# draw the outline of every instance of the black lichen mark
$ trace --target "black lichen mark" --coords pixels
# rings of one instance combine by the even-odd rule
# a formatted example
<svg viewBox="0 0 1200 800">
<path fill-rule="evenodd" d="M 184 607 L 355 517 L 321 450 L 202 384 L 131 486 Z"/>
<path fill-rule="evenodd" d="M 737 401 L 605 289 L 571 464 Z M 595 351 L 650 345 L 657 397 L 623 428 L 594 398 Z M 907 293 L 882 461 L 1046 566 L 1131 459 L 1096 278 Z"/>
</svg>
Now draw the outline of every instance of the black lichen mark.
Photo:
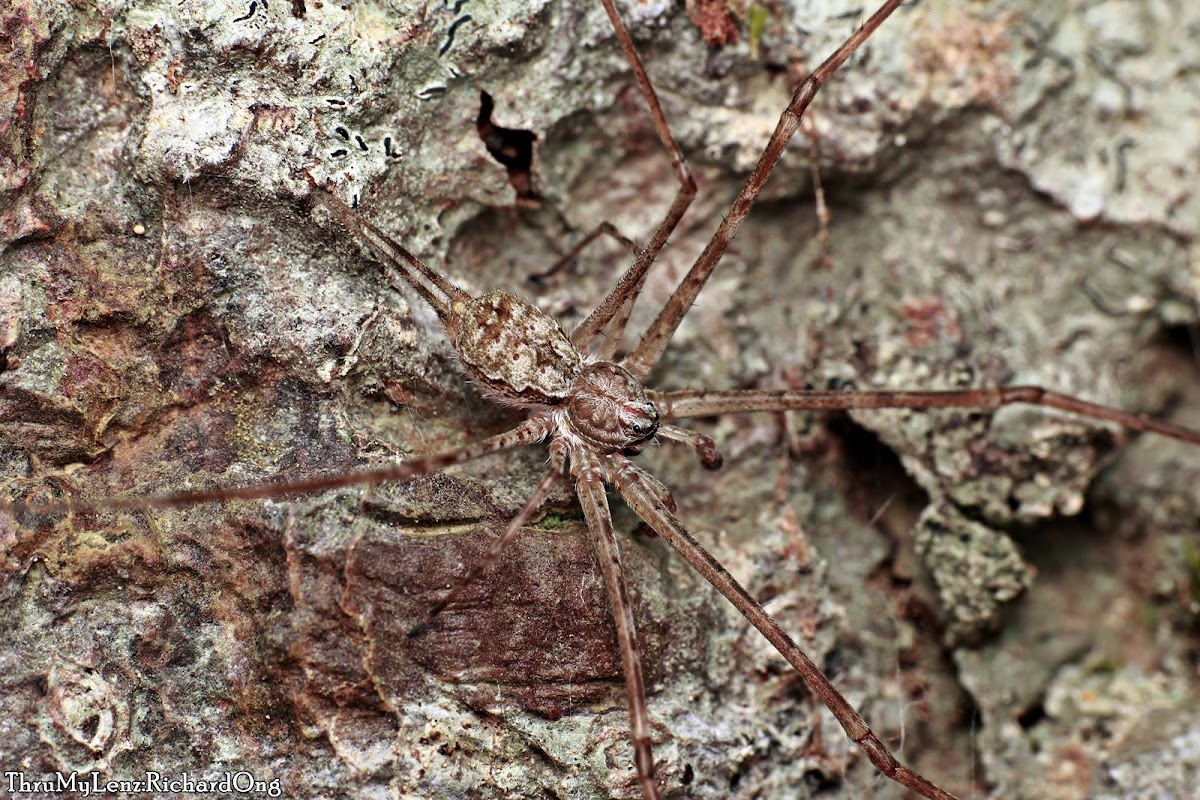
<svg viewBox="0 0 1200 800">
<path fill-rule="evenodd" d="M 1124 138 L 1117 142 L 1114 149 L 1116 165 L 1116 172 L 1114 179 L 1113 188 L 1116 193 L 1123 193 L 1126 189 L 1128 174 L 1128 167 L 1126 151 L 1134 148 L 1138 145 L 1135 141 L 1129 138 Z"/>
<path fill-rule="evenodd" d="M 1021 712 L 1016 720 L 1023 730 L 1030 731 L 1049 717 L 1044 704 L 1045 699 L 1044 692 L 1030 703 L 1030 705 Z M 1036 748 L 1038 743 L 1036 739 L 1032 739 L 1033 742 Z"/>
<path fill-rule="evenodd" d="M 268 10 L 268 0 L 251 0 L 244 15 L 233 20 L 235 22 L 244 22 L 250 20 L 255 17 L 260 6 L 264 13 Z"/>
<path fill-rule="evenodd" d="M 257 4 L 256 0 L 251 0 L 251 1 L 246 12 L 243 16 L 234 18 L 233 22 L 241 22 L 246 21 L 253 17 L 257 10 Z"/>
<path fill-rule="evenodd" d="M 443 85 L 432 85 L 423 88 L 417 91 L 416 95 L 419 100 L 428 100 L 441 95 L 447 91 L 447 87 Z"/>
<path fill-rule="evenodd" d="M 480 112 L 477 121 L 477 130 L 489 153 L 506 168 L 510 182 L 517 194 L 518 203 L 532 205 L 540 204 L 541 198 L 534 188 L 531 169 L 533 156 L 533 145 L 538 137 L 532 131 L 504 128 L 492 121 L 492 113 L 495 107 L 493 98 L 486 92 L 482 92 Z"/>
<path fill-rule="evenodd" d="M 349 146 L 345 146 L 335 143 L 336 147 L 328 153 L 330 158 L 341 160 L 350 157 L 354 151 L 365 153 L 372 153 L 372 145 L 360 134 L 352 131 L 343 125 L 339 124 L 332 128 L 332 135 Z M 391 135 L 385 135 L 379 143 L 385 156 L 390 159 L 397 159 L 403 157 L 403 152 Z"/>
<path fill-rule="evenodd" d="M 468 14 L 464 14 L 453 21 L 449 26 L 447 30 L 446 37 L 438 52 L 439 57 L 444 55 L 449 51 L 453 44 L 454 36 L 457 29 L 473 18 Z M 461 3 L 455 6 L 454 13 L 457 13 L 461 7 Z"/>
<path fill-rule="evenodd" d="M 344 142 L 356 144 L 359 150 L 366 152 L 368 148 L 360 135 L 351 133 L 346 127 L 339 125 L 333 129 L 335 135 Z M 349 149 L 340 147 L 330 152 L 330 158 L 341 159 L 346 158 L 349 154 Z"/>
</svg>

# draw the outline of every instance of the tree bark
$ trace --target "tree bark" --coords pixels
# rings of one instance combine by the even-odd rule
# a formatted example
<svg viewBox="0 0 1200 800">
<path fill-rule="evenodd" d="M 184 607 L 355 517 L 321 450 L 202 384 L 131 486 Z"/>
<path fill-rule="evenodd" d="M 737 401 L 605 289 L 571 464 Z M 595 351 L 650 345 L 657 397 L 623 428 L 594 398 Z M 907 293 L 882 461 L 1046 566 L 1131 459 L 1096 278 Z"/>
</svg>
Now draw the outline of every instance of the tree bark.
<svg viewBox="0 0 1200 800">
<path fill-rule="evenodd" d="M 528 281 L 601 220 L 644 240 L 677 187 L 599 3 L 318 4 L 184 2 L 86 9 L 20 0 L 1 13 L 12 45 L 0 66 L 0 475 L 9 494 L 29 498 L 136 496 L 367 467 L 477 439 L 518 421 L 465 386 L 437 318 L 336 231 L 303 210 L 310 182 L 333 190 L 464 289 L 519 291 L 571 326 L 600 300 L 631 258 L 611 241 L 595 245 L 559 276 Z M 148 771 L 206 779 L 241 771 L 297 797 L 637 797 L 619 661 L 601 582 L 574 499 L 557 494 L 512 549 L 425 638 L 406 633 L 517 511 L 546 466 L 540 449 L 407 483 L 283 502 L 214 504 L 184 510 L 1 517 L 0 767 L 29 779 L 58 770 L 137 780 Z M 900 389 L 1031 383 L 1198 426 L 1200 394 L 1194 355 L 1200 131 L 1195 5 L 1012 3 L 926 2 L 891 19 L 813 104 L 821 176 L 831 213 L 828 259 L 821 254 L 806 140 L 798 139 L 649 383 L 659 389 L 853 385 Z M 949 791 L 1002 798 L 1184 796 L 1196 782 L 1196 588 L 1200 583 L 1200 456 L 1194 449 L 1032 409 L 983 414 L 748 415 L 696 423 L 721 446 L 727 467 L 714 475 L 669 443 L 642 458 L 674 490 L 683 520 L 801 642 L 896 752 Z M 668 551 L 617 510 L 643 646 L 659 769 L 668 797 L 896 797 L 770 649 Z M 702 193 L 650 278 L 630 330 L 643 329 L 703 245 L 786 105 L 790 85 L 847 36 L 861 11 L 852 4 L 732 4 L 727 20 L 664 3 L 622 8 Z"/>
</svg>

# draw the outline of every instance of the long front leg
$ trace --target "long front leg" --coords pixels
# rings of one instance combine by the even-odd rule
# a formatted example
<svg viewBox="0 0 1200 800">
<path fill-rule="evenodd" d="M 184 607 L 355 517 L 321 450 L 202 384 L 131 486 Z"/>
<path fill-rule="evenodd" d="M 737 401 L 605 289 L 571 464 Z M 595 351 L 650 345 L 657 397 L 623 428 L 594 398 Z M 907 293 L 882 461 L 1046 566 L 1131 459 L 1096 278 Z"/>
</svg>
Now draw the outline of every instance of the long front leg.
<svg viewBox="0 0 1200 800">
<path fill-rule="evenodd" d="M 664 420 L 760 411 L 808 410 L 906 409 L 964 408 L 989 410 L 1012 404 L 1025 404 L 1051 408 L 1098 420 L 1115 423 L 1133 430 L 1153 433 L 1193 444 L 1200 444 L 1200 431 L 1147 416 L 1123 411 L 1034 386 L 1016 386 L 999 388 L 938 391 L 878 391 L 844 392 L 795 390 L 767 391 L 743 390 L 713 391 L 685 391 L 650 394 Z"/>
<path fill-rule="evenodd" d="M 808 688 L 825 704 L 845 730 L 850 739 L 866 753 L 874 765 L 887 777 L 931 800 L 955 800 L 953 796 L 902 764 L 870 729 L 862 718 L 807 655 L 751 596 L 722 565 L 718 562 L 694 539 L 671 513 L 659 505 L 643 483 L 636 467 L 622 465 L 616 487 L 629 506 L 741 612 L 797 671 Z"/>
<path fill-rule="evenodd" d="M 594 459 L 585 457 L 571 464 L 576 479 L 577 493 L 587 522 L 595 552 L 603 573 L 612 607 L 622 659 L 628 698 L 631 730 L 638 780 L 645 800 L 655 800 L 659 797 L 650 739 L 650 728 L 634 620 L 606 496 L 600 466 Z"/>
<path fill-rule="evenodd" d="M 729 243 L 735 236 L 800 123 L 801 117 L 818 91 L 836 71 L 901 4 L 903 0 L 888 0 L 840 47 L 801 83 L 780 118 L 774 131 L 748 180 L 734 200 L 722 223 L 635 349 L 622 364 L 639 378 L 645 376 L 658 361 L 677 328 L 722 257 Z"/>
<path fill-rule="evenodd" d="M 610 356 L 617 346 L 633 305 L 644 284 L 648 271 L 695 197 L 697 187 L 681 148 L 672 133 L 650 80 L 612 0 L 602 0 L 621 46 L 630 64 L 652 118 L 657 136 L 670 157 L 680 187 L 668 211 L 649 241 L 637 254 L 634 262 L 605 299 L 571 334 L 572 342 L 579 348 L 585 347 L 616 317 L 609 331 L 610 344 L 605 348 Z"/>
</svg>

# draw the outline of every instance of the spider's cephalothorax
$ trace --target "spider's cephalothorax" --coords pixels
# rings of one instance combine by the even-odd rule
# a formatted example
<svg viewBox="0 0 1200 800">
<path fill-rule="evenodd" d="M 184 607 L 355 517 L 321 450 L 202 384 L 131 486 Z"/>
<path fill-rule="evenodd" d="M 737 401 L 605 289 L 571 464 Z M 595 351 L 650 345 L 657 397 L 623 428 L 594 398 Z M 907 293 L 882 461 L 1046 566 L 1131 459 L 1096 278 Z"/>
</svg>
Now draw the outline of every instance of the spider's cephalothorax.
<svg viewBox="0 0 1200 800">
<path fill-rule="evenodd" d="M 565 424 L 576 434 L 602 452 L 637 452 L 658 432 L 659 410 L 646 395 L 644 387 L 632 374 L 619 365 L 604 360 L 584 367 L 576 378 L 570 399 L 566 405 Z"/>
</svg>

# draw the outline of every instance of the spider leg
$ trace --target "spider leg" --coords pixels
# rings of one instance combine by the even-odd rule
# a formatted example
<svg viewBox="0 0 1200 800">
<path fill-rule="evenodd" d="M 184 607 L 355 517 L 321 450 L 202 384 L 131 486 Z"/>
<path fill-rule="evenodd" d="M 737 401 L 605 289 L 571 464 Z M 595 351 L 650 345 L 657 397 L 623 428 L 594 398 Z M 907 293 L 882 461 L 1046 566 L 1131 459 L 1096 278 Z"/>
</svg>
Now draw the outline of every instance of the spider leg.
<svg viewBox="0 0 1200 800">
<path fill-rule="evenodd" d="M 142 497 L 79 501 L 69 499 L 41 504 L 0 501 L 0 513 L 40 515 L 64 511 L 87 512 L 101 510 L 135 510 L 151 508 L 178 508 L 212 502 L 276 498 L 309 494 L 352 485 L 368 485 L 391 481 L 404 481 L 457 464 L 538 442 L 546 436 L 549 430 L 547 420 L 538 414 L 513 429 L 465 446 L 404 462 L 390 467 L 342 474 L 246 485 L 239 487 L 211 489 Z"/>
<path fill-rule="evenodd" d="M 613 239 L 637 256 L 640 251 L 636 244 L 617 229 L 612 223 L 605 221 L 595 227 L 549 267 L 540 272 L 528 275 L 526 280 L 534 284 L 540 284 L 557 274 L 578 257 L 585 248 L 602 235 L 606 235 Z"/>
<path fill-rule="evenodd" d="M 653 475 L 627 458 L 622 457 L 618 460 L 614 458 L 602 463 L 604 483 L 616 486 L 621 485 L 630 480 L 636 480 L 640 483 L 654 502 L 672 513 L 676 513 L 677 505 L 672 493 L 666 486 Z"/>
<path fill-rule="evenodd" d="M 635 625 L 604 486 L 601 465 L 593 456 L 587 454 L 572 459 L 572 472 L 576 480 L 577 494 L 585 516 L 596 555 L 602 570 L 612 607 L 622 659 L 629 706 L 630 722 L 636 769 L 644 800 L 655 800 L 659 797 L 650 738 L 650 727 Z"/>
<path fill-rule="evenodd" d="M 801 119 L 801 131 L 809 141 L 809 158 L 810 174 L 813 187 L 815 208 L 818 224 L 818 240 L 820 244 L 820 253 L 815 264 L 821 269 L 832 269 L 832 247 L 829 226 L 831 215 L 826 200 L 820 174 L 820 136 L 810 115 Z"/>
<path fill-rule="evenodd" d="M 942 391 L 878 391 L 844 392 L 793 390 L 771 391 L 738 390 L 722 391 L 685 391 L 650 394 L 664 420 L 756 411 L 809 410 L 969 408 L 989 410 L 1012 404 L 1026 404 L 1052 408 L 1089 418 L 1118 424 L 1129 429 L 1156 434 L 1200 446 L 1200 431 L 1144 415 L 1127 412 L 1035 386 L 1014 386 L 997 388 Z"/>
<path fill-rule="evenodd" d="M 371 251 L 383 264 L 398 271 L 409 285 L 427 301 L 447 327 L 451 328 L 454 315 L 453 305 L 472 299 L 466 292 L 448 281 L 413 255 L 405 248 L 383 231 L 350 208 L 345 202 L 326 190 L 318 189 L 314 191 L 314 202 L 322 206 L 331 214 L 358 240 L 366 243 Z"/>
<path fill-rule="evenodd" d="M 655 366 L 677 328 L 719 262 L 729 243 L 736 234 L 791 138 L 799 126 L 801 117 L 817 92 L 843 63 L 904 0 L 888 0 L 859 29 L 800 84 L 780 119 L 751 175 L 735 199 L 720 226 L 633 351 L 621 364 L 636 376 L 642 378 Z"/>
<path fill-rule="evenodd" d="M 423 634 L 434 618 L 457 599 L 461 593 L 492 565 L 503 550 L 516 536 L 532 514 L 543 502 L 553 487 L 561 477 L 561 469 L 556 468 L 547 473 L 523 507 L 508 523 L 503 533 L 492 545 L 486 554 L 474 562 L 463 576 L 446 595 L 429 609 L 425 620 L 413 627 L 407 635 L 411 638 Z"/>
<path fill-rule="evenodd" d="M 650 111 L 658 138 L 670 156 L 680 187 L 666 215 L 647 243 L 607 297 L 571 334 L 571 341 L 582 350 L 617 315 L 616 320 L 609 331 L 609 342 L 619 342 L 633 304 L 641 290 L 648 271 L 696 195 L 697 187 L 683 152 L 671 132 L 655 91 L 625 27 L 611 0 L 602 0 L 621 46 L 630 64 L 642 94 Z"/>
<path fill-rule="evenodd" d="M 714 559 L 687 531 L 672 513 L 661 507 L 640 480 L 639 471 L 621 469 L 622 481 L 615 484 L 617 490 L 635 513 L 650 526 L 723 595 L 768 639 L 778 652 L 797 670 L 805 684 L 829 709 L 854 743 L 862 749 L 879 771 L 892 780 L 931 800 L 955 800 L 953 796 L 902 764 L 870 729 L 862 718 L 807 655 L 719 562 Z"/>
</svg>

